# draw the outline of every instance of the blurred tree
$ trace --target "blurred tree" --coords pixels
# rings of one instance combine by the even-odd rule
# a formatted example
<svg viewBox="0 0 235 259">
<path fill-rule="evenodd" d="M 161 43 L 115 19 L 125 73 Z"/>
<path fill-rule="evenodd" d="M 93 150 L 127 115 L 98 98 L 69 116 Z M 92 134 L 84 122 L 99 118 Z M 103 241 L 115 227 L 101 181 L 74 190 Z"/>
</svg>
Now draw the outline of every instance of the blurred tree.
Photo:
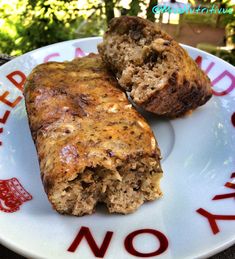
<svg viewBox="0 0 235 259">
<path fill-rule="evenodd" d="M 101 35 L 107 27 L 107 23 L 115 16 L 115 9 L 123 13 L 123 9 L 120 3 L 122 0 L 36 0 L 1 0 L 0 5 L 0 52 L 7 53 L 13 55 L 18 55 L 43 46 L 54 43 L 79 37 L 83 37 L 97 35 Z M 124 10 L 126 15 L 137 15 L 142 12 L 141 6 L 145 7 L 146 17 L 154 22 L 155 16 L 152 11 L 152 7 L 157 4 L 157 0 L 131 0 L 129 3 L 129 9 Z"/>
<path fill-rule="evenodd" d="M 77 36 L 82 37 L 99 35 L 106 29 L 105 18 L 105 11 L 104 2 L 100 0 L 93 1 L 89 0 L 22 0 L 0 0 L 0 52 L 14 55 L 18 55 L 43 46 L 57 42 L 76 38 Z"/>
<path fill-rule="evenodd" d="M 149 19 L 151 21 L 155 21 L 155 15 L 152 11 L 152 8 L 156 5 L 157 5 L 158 2 L 155 0 L 150 0 L 149 3 L 148 7 L 147 8 L 146 13 L 147 19 Z"/>
<path fill-rule="evenodd" d="M 75 29 L 78 24 L 82 22 L 82 17 L 78 17 L 77 12 L 78 14 L 77 1 L 75 0 L 50 0 L 46 1 L 42 0 L 28 0 L 25 11 L 24 10 L 23 15 L 20 16 L 20 20 L 24 28 L 17 29 L 20 36 L 17 41 L 22 51 L 26 52 L 30 50 L 53 43 L 65 40 L 72 39 L 74 35 Z"/>
<path fill-rule="evenodd" d="M 140 4 L 144 1 L 138 0 L 132 0 L 130 4 L 130 9 L 129 9 L 127 14 L 133 16 L 137 16 L 138 14 L 141 10 Z"/>
<path fill-rule="evenodd" d="M 114 19 L 114 8 L 115 4 L 113 0 L 104 0 L 105 4 L 105 8 L 107 23 L 109 23 L 109 22 L 113 17 Z"/>
<path fill-rule="evenodd" d="M 1 2 L 0 0 L 0 52 L 1 52 L 9 54 L 19 54 L 23 53 L 21 51 L 19 52 L 15 51 L 16 47 L 16 42 L 18 34 L 18 30 L 22 30 L 23 29 L 23 25 L 21 23 L 19 19 L 21 14 L 25 10 L 26 6 L 25 2 L 22 0 L 12 0 L 9 4 L 9 1 L 5 0 L 6 1 L 2 0 Z"/>
<path fill-rule="evenodd" d="M 3 0 L 0 5 L 0 21 L 2 25 L 0 28 L 0 38 L 1 36 L 0 47 L 0 51 L 13 55 L 20 54 L 45 45 L 65 40 L 72 39 L 75 31 L 76 25 L 80 23 L 83 19 L 77 15 L 78 9 L 76 0 L 69 0 L 65 1 L 59 0 L 50 0 L 46 1 L 42 0 L 30 0 L 26 1 L 22 0 L 5 1 Z"/>
</svg>

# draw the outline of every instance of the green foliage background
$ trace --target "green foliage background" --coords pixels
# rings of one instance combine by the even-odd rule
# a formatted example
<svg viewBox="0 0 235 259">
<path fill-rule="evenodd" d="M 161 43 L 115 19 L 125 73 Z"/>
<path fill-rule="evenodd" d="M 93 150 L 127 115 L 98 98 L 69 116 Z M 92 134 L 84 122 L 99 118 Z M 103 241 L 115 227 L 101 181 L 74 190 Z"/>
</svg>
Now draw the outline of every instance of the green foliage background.
<svg viewBox="0 0 235 259">
<path fill-rule="evenodd" d="M 114 7 L 122 13 L 123 9 L 119 0 L 44 0 L 0 0 L 0 52 L 12 55 L 18 55 L 43 46 L 57 42 L 76 38 L 101 35 L 107 29 L 107 23 L 114 15 L 113 7 Z M 145 1 L 137 0 L 132 0 L 130 10 L 126 10 L 126 14 L 137 15 L 140 10 L 139 4 Z"/>
<path fill-rule="evenodd" d="M 23 0 L 0 0 L 0 52 L 12 55 L 18 55 L 37 48 L 53 43 L 76 38 L 96 35 L 100 35 L 106 27 L 105 17 L 103 7 L 98 4 L 94 6 L 98 1 L 86 1 L 85 9 L 83 10 L 78 8 L 78 1 L 76 0 Z"/>
</svg>

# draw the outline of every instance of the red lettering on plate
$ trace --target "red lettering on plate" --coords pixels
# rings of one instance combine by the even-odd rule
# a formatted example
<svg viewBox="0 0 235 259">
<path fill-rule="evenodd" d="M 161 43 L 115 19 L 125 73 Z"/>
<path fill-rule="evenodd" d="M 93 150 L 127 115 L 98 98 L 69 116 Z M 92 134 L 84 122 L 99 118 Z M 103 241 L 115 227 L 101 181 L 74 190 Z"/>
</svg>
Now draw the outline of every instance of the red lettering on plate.
<svg viewBox="0 0 235 259">
<path fill-rule="evenodd" d="M 205 72 L 207 75 L 215 64 L 214 62 L 211 62 L 205 71 Z"/>
<path fill-rule="evenodd" d="M 4 212 L 11 213 L 12 213 L 20 209 L 20 207 L 23 203 L 32 199 L 32 196 L 26 191 L 17 178 L 13 178 L 5 180 L 0 180 L 0 210 Z"/>
<path fill-rule="evenodd" d="M 216 78 L 212 81 L 212 86 L 213 86 L 220 81 L 225 77 L 227 76 L 228 77 L 231 79 L 231 83 L 229 87 L 225 90 L 220 92 L 213 90 L 213 94 L 217 96 L 222 96 L 226 95 L 232 91 L 235 87 L 235 79 L 234 75 L 229 72 L 229 71 L 226 70 L 223 72 Z"/>
<path fill-rule="evenodd" d="M 7 91 L 3 93 L 4 94 L 0 96 L 0 102 L 2 102 L 7 105 L 11 107 L 12 108 L 13 108 L 21 101 L 22 97 L 18 96 L 20 97 L 18 97 L 12 102 L 6 99 L 6 98 L 9 94 L 9 92 Z"/>
<path fill-rule="evenodd" d="M 0 134 L 3 133 L 3 128 L 0 128 Z M 0 140 L 0 145 L 1 147 L 2 143 Z"/>
<path fill-rule="evenodd" d="M 231 117 L 231 121 L 234 127 L 235 127 L 235 112 L 234 112 Z"/>
<path fill-rule="evenodd" d="M 226 95 L 232 91 L 235 87 L 235 76 L 229 72 L 230 71 L 225 70 L 216 78 L 212 81 L 212 86 L 213 86 L 223 79 L 223 78 L 227 76 L 228 77 L 231 79 L 231 83 L 229 87 L 225 90 L 220 92 L 213 90 L 212 90 L 214 95 L 217 96 L 222 96 Z M 195 59 L 195 61 L 201 69 L 202 65 L 202 58 L 203 57 L 199 56 Z M 214 62 L 211 62 L 205 70 L 205 73 L 208 74 L 209 72 L 215 64 Z"/>
<path fill-rule="evenodd" d="M 0 118 L 0 123 L 5 124 L 10 114 L 10 112 L 8 109 L 7 112 L 6 110 L 3 116 L 3 117 Z"/>
<path fill-rule="evenodd" d="M 154 229 L 139 229 L 141 230 L 137 230 L 131 233 L 125 238 L 124 245 L 126 250 L 132 255 L 139 257 L 150 257 L 159 255 L 166 251 L 168 247 L 168 240 L 164 234 Z M 133 241 L 136 236 L 142 234 L 147 234 L 145 233 L 154 235 L 159 242 L 160 244 L 159 248 L 155 249 L 157 250 L 149 253 L 142 253 L 136 250 L 133 244 Z"/>
<path fill-rule="evenodd" d="M 203 57 L 199 56 L 195 59 L 195 61 L 201 69 L 202 66 L 202 58 Z"/>
<path fill-rule="evenodd" d="M 80 48 L 79 47 L 75 49 L 75 57 L 81 57 L 85 56 L 85 55 L 84 51 Z"/>
<path fill-rule="evenodd" d="M 227 187 L 233 189 L 235 189 L 235 184 L 230 182 L 228 182 L 224 185 Z M 235 172 L 233 172 L 231 176 L 231 178 L 235 178 Z"/>
<path fill-rule="evenodd" d="M 210 225 L 211 229 L 214 235 L 215 234 L 216 234 L 220 232 L 220 231 L 216 222 L 216 220 L 235 220 L 235 215 L 215 215 L 210 213 L 202 208 L 201 208 L 197 210 L 198 213 L 207 218 L 208 221 Z"/>
<path fill-rule="evenodd" d="M 99 258 L 103 258 L 106 252 L 111 240 L 113 233 L 114 232 L 108 231 L 106 234 L 102 244 L 99 249 L 88 227 L 86 227 L 82 226 L 78 233 L 76 237 L 69 248 L 68 249 L 69 252 L 73 252 L 76 250 L 84 236 L 87 241 L 87 242 L 91 249 L 94 255 Z"/>
<path fill-rule="evenodd" d="M 6 77 L 21 91 L 23 91 L 24 84 L 26 79 L 26 77 L 24 73 L 18 70 L 16 71 L 14 71 L 7 75 Z M 15 78 L 15 76 L 19 76 L 20 78 L 20 79 L 18 82 Z"/>
<path fill-rule="evenodd" d="M 235 193 L 230 193 L 226 194 L 217 195 L 211 200 L 217 200 L 229 198 L 235 198 Z M 230 188 L 235 190 L 235 184 L 230 182 L 227 182 L 224 186 L 228 188 Z M 233 174 L 232 172 L 231 178 L 235 178 L 235 171 Z"/>
<path fill-rule="evenodd" d="M 199 56 L 195 59 L 195 61 L 201 69 L 202 66 L 202 58 L 203 57 Z M 208 66 L 205 71 L 205 72 L 207 75 L 215 64 L 215 62 L 211 62 Z"/>
<path fill-rule="evenodd" d="M 48 62 L 48 60 L 49 62 L 51 58 L 60 56 L 60 54 L 58 53 L 54 53 L 47 55 L 44 59 L 44 63 Z"/>
<path fill-rule="evenodd" d="M 7 112 L 6 110 L 2 118 L 0 118 L 0 123 L 5 124 L 10 114 L 10 111 L 7 110 Z M 0 133 L 4 132 L 3 131 L 3 128 L 0 128 Z M 2 142 L 0 140 L 0 146 L 2 146 Z"/>
<path fill-rule="evenodd" d="M 217 200 L 231 198 L 235 198 L 235 193 L 230 193 L 226 194 L 217 195 L 211 200 Z"/>
<path fill-rule="evenodd" d="M 18 70 L 16 70 L 7 75 L 6 78 L 17 88 L 21 91 L 23 91 L 24 85 L 26 79 L 26 75 L 22 72 Z M 5 91 L 1 96 L 0 94 L 0 102 L 1 102 L 10 107 L 13 108 L 22 100 L 22 96 L 18 96 L 15 100 L 11 101 L 8 98 L 10 93 L 9 91 Z M 10 114 L 10 110 L 6 110 L 3 115 L 0 119 L 0 123 L 5 124 Z M 2 142 L 0 142 L 0 147 L 2 144 Z"/>
</svg>

